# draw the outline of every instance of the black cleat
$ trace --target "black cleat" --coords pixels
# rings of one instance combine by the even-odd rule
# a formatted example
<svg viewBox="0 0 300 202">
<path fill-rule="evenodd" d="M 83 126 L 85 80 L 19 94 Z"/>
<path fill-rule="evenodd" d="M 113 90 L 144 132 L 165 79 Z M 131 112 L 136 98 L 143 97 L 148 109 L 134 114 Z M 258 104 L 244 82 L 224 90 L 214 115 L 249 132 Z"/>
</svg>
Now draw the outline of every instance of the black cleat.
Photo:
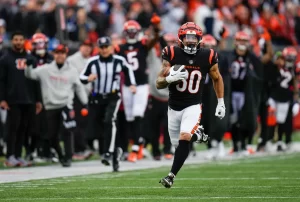
<svg viewBox="0 0 300 202">
<path fill-rule="evenodd" d="M 61 161 L 62 166 L 65 167 L 71 167 L 71 164 L 72 160 L 70 159 L 65 160 Z"/>
<path fill-rule="evenodd" d="M 101 161 L 102 163 L 103 164 L 107 166 L 109 166 L 110 165 L 111 155 L 110 153 L 105 153 L 107 154 L 103 155 L 103 157 Z"/>
<path fill-rule="evenodd" d="M 113 159 L 112 163 L 113 169 L 114 172 L 118 172 L 119 170 L 119 166 L 120 168 L 119 163 L 122 156 L 123 152 L 122 148 L 118 147 L 117 147 L 114 152 L 113 155 Z"/>
<path fill-rule="evenodd" d="M 171 188 L 174 182 L 174 177 L 172 177 L 170 175 L 166 176 L 166 177 L 161 179 L 159 182 L 160 183 L 166 188 Z"/>
</svg>

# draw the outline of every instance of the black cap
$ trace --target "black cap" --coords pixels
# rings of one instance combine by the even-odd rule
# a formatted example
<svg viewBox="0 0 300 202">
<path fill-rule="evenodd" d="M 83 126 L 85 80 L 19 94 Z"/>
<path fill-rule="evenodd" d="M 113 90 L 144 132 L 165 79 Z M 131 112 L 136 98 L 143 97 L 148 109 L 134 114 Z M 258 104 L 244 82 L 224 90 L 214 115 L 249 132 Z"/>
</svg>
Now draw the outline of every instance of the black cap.
<svg viewBox="0 0 300 202">
<path fill-rule="evenodd" d="M 110 46 L 111 45 L 111 41 L 110 37 L 104 36 L 106 37 L 100 37 L 97 41 L 97 43 L 99 47 L 106 46 Z"/>
</svg>

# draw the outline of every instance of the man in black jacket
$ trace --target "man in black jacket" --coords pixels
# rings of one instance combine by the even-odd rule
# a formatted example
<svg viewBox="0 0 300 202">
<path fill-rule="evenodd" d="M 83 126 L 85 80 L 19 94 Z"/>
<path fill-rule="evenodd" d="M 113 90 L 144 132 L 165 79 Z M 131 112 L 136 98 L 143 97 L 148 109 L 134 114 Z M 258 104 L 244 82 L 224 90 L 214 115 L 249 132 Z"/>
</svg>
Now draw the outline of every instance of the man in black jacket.
<svg viewBox="0 0 300 202">
<path fill-rule="evenodd" d="M 40 96 L 38 95 L 39 87 L 37 83 L 28 79 L 24 75 L 24 70 L 28 64 L 33 61 L 31 57 L 24 49 L 24 35 L 20 32 L 16 32 L 12 34 L 12 48 L 5 53 L 0 60 L 0 107 L 4 109 L 8 110 L 7 123 L 7 151 L 5 165 L 10 167 L 21 166 L 29 166 L 30 164 L 21 158 L 25 132 L 27 130 L 29 122 L 34 116 L 36 106 L 39 112 L 41 109 Z"/>
<path fill-rule="evenodd" d="M 251 153 L 251 148 L 247 150 L 247 144 L 251 144 L 252 138 L 255 132 L 257 125 L 257 118 L 262 89 L 263 87 L 263 66 L 260 60 L 250 50 L 250 37 L 247 33 L 240 31 L 235 34 L 235 49 L 226 55 L 230 69 L 231 78 L 229 82 L 231 95 L 231 113 L 230 117 L 231 129 L 233 144 L 233 152 L 242 152 L 242 154 L 247 155 Z"/>
</svg>

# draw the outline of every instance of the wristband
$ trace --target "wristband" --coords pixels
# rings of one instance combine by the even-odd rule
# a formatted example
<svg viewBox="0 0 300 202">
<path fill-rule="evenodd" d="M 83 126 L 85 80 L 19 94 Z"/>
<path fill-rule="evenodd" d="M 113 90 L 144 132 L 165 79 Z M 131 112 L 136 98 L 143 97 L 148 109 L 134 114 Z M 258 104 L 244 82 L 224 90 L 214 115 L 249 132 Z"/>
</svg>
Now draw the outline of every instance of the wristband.
<svg viewBox="0 0 300 202">
<path fill-rule="evenodd" d="M 225 105 L 224 102 L 224 98 L 218 98 L 218 105 Z"/>
</svg>

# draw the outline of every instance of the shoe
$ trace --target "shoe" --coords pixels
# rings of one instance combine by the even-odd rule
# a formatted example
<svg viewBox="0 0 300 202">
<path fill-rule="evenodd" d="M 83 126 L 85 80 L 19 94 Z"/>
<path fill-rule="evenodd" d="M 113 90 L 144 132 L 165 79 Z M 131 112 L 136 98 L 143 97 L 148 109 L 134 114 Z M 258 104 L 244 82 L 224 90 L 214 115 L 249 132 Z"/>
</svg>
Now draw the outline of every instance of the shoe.
<svg viewBox="0 0 300 202">
<path fill-rule="evenodd" d="M 112 160 L 113 166 L 113 170 L 114 172 L 118 172 L 119 170 L 119 163 L 121 159 L 123 152 L 122 148 L 118 147 L 114 150 L 116 151 L 113 153 L 113 162 Z"/>
<path fill-rule="evenodd" d="M 72 160 L 70 159 L 65 160 L 61 161 L 62 166 L 65 167 L 71 167 Z"/>
<path fill-rule="evenodd" d="M 218 143 L 217 150 L 217 157 L 218 159 L 223 158 L 226 156 L 225 147 L 223 142 L 222 141 Z"/>
<path fill-rule="evenodd" d="M 155 156 L 152 158 L 156 161 L 160 161 L 161 160 L 161 156 Z"/>
<path fill-rule="evenodd" d="M 198 126 L 197 130 L 193 133 L 197 135 L 197 140 L 194 142 L 199 143 L 203 143 L 201 142 L 205 143 L 208 142 L 209 138 L 209 136 L 204 133 L 204 129 L 202 125 L 200 126 Z"/>
<path fill-rule="evenodd" d="M 72 157 L 73 160 L 85 160 L 85 156 L 84 156 L 83 152 L 77 152 L 79 153 L 75 153 Z"/>
<path fill-rule="evenodd" d="M 283 142 L 282 141 L 278 141 L 277 146 L 277 151 L 280 152 L 284 151 L 283 144 Z"/>
<path fill-rule="evenodd" d="M 83 152 L 84 160 L 87 160 L 91 158 L 94 154 L 94 152 L 89 150 L 87 150 Z"/>
<path fill-rule="evenodd" d="M 27 161 L 21 158 L 17 158 L 17 162 L 18 160 L 20 162 L 20 166 L 23 167 L 28 167 L 32 166 L 32 162 L 31 161 Z"/>
<path fill-rule="evenodd" d="M 102 157 L 102 161 L 101 159 L 102 164 L 107 165 L 105 166 L 110 166 L 111 154 L 109 153 L 104 154 Z"/>
<path fill-rule="evenodd" d="M 169 175 L 164 178 L 163 178 L 158 182 L 160 183 L 166 188 L 171 188 L 174 182 L 174 176 L 171 172 Z"/>
<path fill-rule="evenodd" d="M 21 164 L 13 155 L 11 156 L 4 162 L 4 166 L 7 167 L 17 167 L 21 166 Z"/>
<path fill-rule="evenodd" d="M 137 153 L 135 152 L 131 152 L 128 157 L 127 160 L 130 162 L 136 162 L 137 160 Z"/>
<path fill-rule="evenodd" d="M 173 154 L 165 154 L 164 157 L 165 159 L 169 160 L 173 159 Z"/>
<path fill-rule="evenodd" d="M 144 149 L 144 145 L 142 143 L 139 147 L 138 154 L 137 155 L 137 159 L 140 160 L 144 158 L 144 151 L 143 153 Z"/>
</svg>

